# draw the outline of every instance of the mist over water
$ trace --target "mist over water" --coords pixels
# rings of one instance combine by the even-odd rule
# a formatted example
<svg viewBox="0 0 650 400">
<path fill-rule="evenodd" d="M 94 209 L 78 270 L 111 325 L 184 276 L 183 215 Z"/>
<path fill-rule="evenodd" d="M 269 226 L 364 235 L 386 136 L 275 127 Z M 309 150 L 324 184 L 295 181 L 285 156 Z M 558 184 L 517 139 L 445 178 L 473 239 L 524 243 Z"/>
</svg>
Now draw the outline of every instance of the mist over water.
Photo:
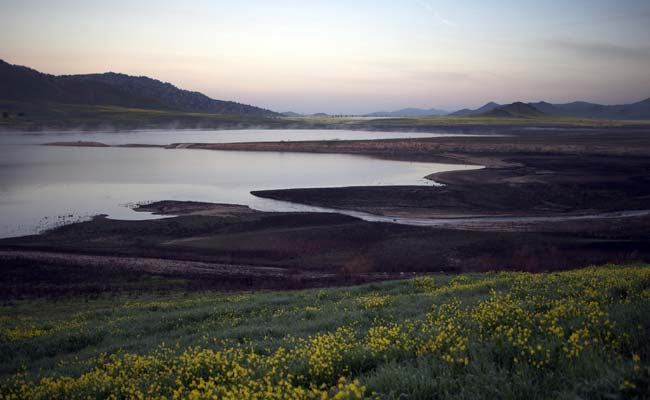
<svg viewBox="0 0 650 400">
<path fill-rule="evenodd" d="M 27 133 L 23 132 L 5 133 L 0 132 L 0 144 L 39 144 L 60 141 L 94 141 L 112 145 L 131 144 L 151 144 L 162 145 L 174 143 L 219 143 L 252 142 L 295 141 L 322 140 L 361 140 L 403 138 L 417 138 L 455 136 L 459 134 L 442 133 L 370 131 L 344 130 L 279 129 L 275 130 L 265 129 L 247 129 L 245 130 L 150 130 L 115 132 L 59 132 Z"/>
<path fill-rule="evenodd" d="M 168 150 L 156 148 L 102 148 L 41 146 L 37 143 L 56 141 L 90 140 L 111 143 L 165 143 L 193 141 L 207 142 L 219 140 L 229 141 L 235 136 L 241 141 L 270 140 L 268 134 L 278 140 L 293 140 L 304 132 L 282 131 L 211 132 L 143 132 L 119 134 L 84 134 L 0 135 L 0 238 L 36 233 L 44 229 L 101 214 L 117 219 L 137 219 L 160 218 L 147 213 L 135 212 L 130 208 L 136 203 L 163 200 L 188 200 L 249 205 L 253 208 L 266 211 L 308 211 L 311 207 L 259 198 L 251 195 L 249 191 L 270 189 L 370 185 L 432 185 L 422 177 L 435 172 L 477 167 L 428 163 L 390 161 L 351 155 L 260 152 L 234 152 L 179 149 Z M 333 134 L 344 135 L 346 131 L 310 131 L 310 138 L 326 139 Z M 352 132 L 367 135 L 405 135 L 385 132 Z"/>
</svg>

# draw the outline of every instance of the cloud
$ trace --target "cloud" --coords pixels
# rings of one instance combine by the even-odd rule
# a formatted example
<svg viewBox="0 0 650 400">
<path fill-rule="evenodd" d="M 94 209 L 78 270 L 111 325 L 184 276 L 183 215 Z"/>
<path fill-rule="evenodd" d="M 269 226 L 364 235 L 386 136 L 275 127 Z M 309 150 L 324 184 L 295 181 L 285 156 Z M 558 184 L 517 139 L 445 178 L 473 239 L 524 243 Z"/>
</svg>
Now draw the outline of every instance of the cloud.
<svg viewBox="0 0 650 400">
<path fill-rule="evenodd" d="M 548 45 L 554 48 L 570 52 L 580 56 L 585 56 L 597 58 L 616 59 L 622 59 L 638 61 L 650 61 L 650 47 L 646 46 L 642 47 L 629 47 L 611 43 L 601 42 L 565 40 L 559 39 L 548 41 Z"/>
<path fill-rule="evenodd" d="M 416 0 L 420 5 L 428 11 L 432 13 L 436 20 L 441 24 L 450 27 L 455 27 L 456 25 L 454 22 L 448 19 L 441 16 L 428 1 L 424 0 Z"/>
<path fill-rule="evenodd" d="M 455 23 L 450 20 L 447 19 L 442 17 L 439 13 L 435 12 L 434 11 L 434 15 L 439 22 L 447 26 L 451 27 L 455 27 L 456 25 Z"/>
</svg>

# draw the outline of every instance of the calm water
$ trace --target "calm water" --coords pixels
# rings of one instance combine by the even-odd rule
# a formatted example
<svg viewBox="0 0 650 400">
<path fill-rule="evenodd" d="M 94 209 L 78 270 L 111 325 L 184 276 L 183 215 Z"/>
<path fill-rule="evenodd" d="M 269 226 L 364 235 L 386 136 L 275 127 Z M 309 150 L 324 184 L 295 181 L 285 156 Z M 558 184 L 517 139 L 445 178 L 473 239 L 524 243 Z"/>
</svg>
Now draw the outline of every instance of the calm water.
<svg viewBox="0 0 650 400">
<path fill-rule="evenodd" d="M 292 129 L 274 130 L 253 129 L 249 130 L 165 130 L 122 132 L 91 132 L 45 133 L 0 133 L 0 144 L 23 144 L 30 143 L 35 144 L 59 141 L 95 141 L 113 145 L 120 144 L 142 143 L 147 144 L 165 144 L 189 142 L 204 143 L 221 143 L 244 142 L 327 140 L 358 140 L 377 139 L 458 136 L 458 134 L 410 132 L 382 132 L 339 130 L 306 130 Z"/>
<path fill-rule="evenodd" d="M 258 198 L 250 195 L 250 191 L 267 189 L 364 185 L 432 184 L 422 177 L 434 172 L 477 167 L 428 163 L 388 161 L 359 156 L 342 155 L 257 152 L 230 152 L 199 150 L 140 148 L 73 148 L 41 146 L 36 144 L 51 141 L 91 140 L 109 143 L 150 143 L 285 140 L 310 139 L 331 139 L 335 137 L 373 138 L 398 137 L 405 134 L 380 132 L 311 131 L 215 131 L 111 133 L 82 134 L 78 133 L 48 135 L 0 134 L 0 238 L 35 233 L 43 229 L 100 214 L 119 219 L 144 219 L 158 217 L 132 211 L 129 207 L 138 202 L 170 199 L 242 204 L 264 211 L 317 210 L 311 207 Z"/>
</svg>

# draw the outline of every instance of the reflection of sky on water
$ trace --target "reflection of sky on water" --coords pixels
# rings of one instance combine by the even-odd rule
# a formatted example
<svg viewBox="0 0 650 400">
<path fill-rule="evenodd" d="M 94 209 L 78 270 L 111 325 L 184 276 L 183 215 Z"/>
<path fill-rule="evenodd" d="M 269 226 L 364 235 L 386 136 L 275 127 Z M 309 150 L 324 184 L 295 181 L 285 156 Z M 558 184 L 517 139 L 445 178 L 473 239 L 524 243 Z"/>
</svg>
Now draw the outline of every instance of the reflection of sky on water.
<svg viewBox="0 0 650 400">
<path fill-rule="evenodd" d="M 0 133 L 0 144 L 39 144 L 58 141 L 95 141 L 113 145 L 137 143 L 142 144 L 198 143 L 218 143 L 241 142 L 276 141 L 336 140 L 358 140 L 404 138 L 414 138 L 452 136 L 457 136 L 459 134 L 414 132 L 376 132 L 372 131 L 291 129 L 266 130 L 262 129 L 249 129 L 245 130 L 160 130 L 125 132 L 71 132 L 27 133 L 23 132 L 9 133 Z"/>
<path fill-rule="evenodd" d="M 250 196 L 251 190 L 305 187 L 408 184 L 431 184 L 422 177 L 434 172 L 464 167 L 439 164 L 389 161 L 351 155 L 256 152 L 231 152 L 196 150 L 141 148 L 74 148 L 27 145 L 1 145 L 0 150 L 0 237 L 33 233 L 41 229 L 99 214 L 108 214 L 111 218 L 128 219 L 152 218 L 145 213 L 135 213 L 127 206 L 138 202 L 162 200 L 191 200 L 223 203 L 244 204 L 263 210 L 283 211 L 295 210 L 297 206 Z"/>
</svg>

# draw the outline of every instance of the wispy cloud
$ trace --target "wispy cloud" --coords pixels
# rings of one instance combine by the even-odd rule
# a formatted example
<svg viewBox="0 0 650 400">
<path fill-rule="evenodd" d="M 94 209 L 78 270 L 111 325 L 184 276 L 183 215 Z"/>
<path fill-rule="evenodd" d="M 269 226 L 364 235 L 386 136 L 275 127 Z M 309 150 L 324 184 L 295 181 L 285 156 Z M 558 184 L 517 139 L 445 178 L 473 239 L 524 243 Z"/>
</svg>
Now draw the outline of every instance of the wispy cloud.
<svg viewBox="0 0 650 400">
<path fill-rule="evenodd" d="M 455 27 L 456 23 L 440 15 L 440 14 L 428 1 L 424 0 L 416 0 L 421 6 L 431 13 L 432 13 L 436 20 L 441 24 L 450 27 Z"/>
<path fill-rule="evenodd" d="M 435 12 L 434 15 L 439 21 L 439 22 L 443 24 L 451 27 L 455 27 L 456 25 L 455 23 L 448 19 L 442 17 L 439 13 Z"/>
</svg>

